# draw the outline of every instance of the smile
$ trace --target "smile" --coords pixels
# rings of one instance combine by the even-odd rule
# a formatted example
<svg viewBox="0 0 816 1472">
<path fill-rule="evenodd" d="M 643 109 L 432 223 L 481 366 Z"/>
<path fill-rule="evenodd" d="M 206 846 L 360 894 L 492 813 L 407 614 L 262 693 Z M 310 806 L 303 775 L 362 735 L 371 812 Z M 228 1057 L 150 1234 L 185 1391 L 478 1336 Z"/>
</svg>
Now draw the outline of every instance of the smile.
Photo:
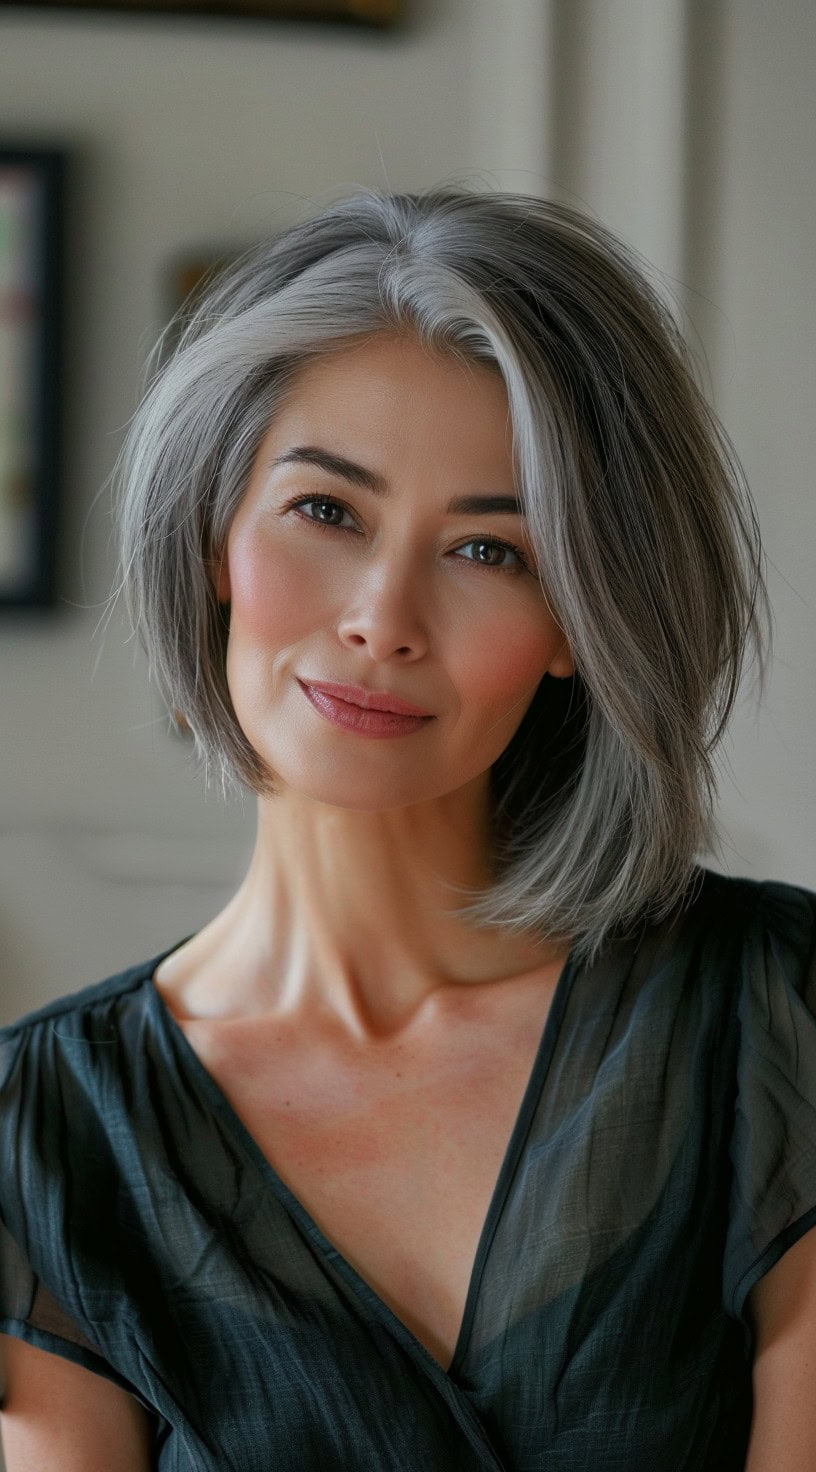
<svg viewBox="0 0 816 1472">
<path fill-rule="evenodd" d="M 433 716 L 406 716 L 388 712 L 365 709 L 298 681 L 301 688 L 315 710 L 326 720 L 332 724 L 360 735 L 377 738 L 403 736 L 419 730 L 433 720 Z"/>
</svg>

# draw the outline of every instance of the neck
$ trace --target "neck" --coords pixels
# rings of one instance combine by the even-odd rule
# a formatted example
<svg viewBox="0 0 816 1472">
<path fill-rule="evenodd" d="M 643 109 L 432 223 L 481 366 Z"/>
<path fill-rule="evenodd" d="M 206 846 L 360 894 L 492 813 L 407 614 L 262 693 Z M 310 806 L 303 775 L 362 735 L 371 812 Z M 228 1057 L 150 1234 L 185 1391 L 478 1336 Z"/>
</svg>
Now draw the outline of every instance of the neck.
<svg viewBox="0 0 816 1472">
<path fill-rule="evenodd" d="M 490 807 L 483 787 L 469 789 L 409 808 L 369 811 L 334 809 L 289 793 L 259 801 L 256 842 L 249 868 L 239 890 L 221 913 L 162 969 L 165 977 L 196 976 L 196 1007 L 211 1016 L 318 1021 L 358 1040 L 390 1037 L 410 1026 L 417 1016 L 451 995 L 526 974 L 563 956 L 563 947 L 463 922 L 457 911 L 469 896 L 457 896 L 453 885 L 483 891 L 492 874 Z"/>
</svg>

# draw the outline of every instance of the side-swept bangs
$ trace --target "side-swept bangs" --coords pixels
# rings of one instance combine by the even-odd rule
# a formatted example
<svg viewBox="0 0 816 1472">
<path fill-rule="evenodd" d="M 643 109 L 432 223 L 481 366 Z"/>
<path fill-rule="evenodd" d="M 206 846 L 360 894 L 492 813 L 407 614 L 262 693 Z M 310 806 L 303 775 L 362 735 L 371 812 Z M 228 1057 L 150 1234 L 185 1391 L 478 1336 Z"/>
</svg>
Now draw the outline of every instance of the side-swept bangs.
<svg viewBox="0 0 816 1472">
<path fill-rule="evenodd" d="M 216 769 L 225 795 L 243 784 L 259 794 L 274 796 L 278 784 L 238 725 L 226 679 L 228 617 L 215 596 L 214 575 L 259 444 L 304 363 L 378 331 L 412 331 L 429 347 L 500 371 L 509 399 L 517 477 L 545 595 L 569 642 L 577 670 L 571 680 L 544 678 L 517 732 L 490 772 L 495 806 L 495 874 L 487 891 L 455 887 L 458 913 L 475 923 L 571 940 L 580 958 L 592 961 L 611 936 L 667 915 L 692 897 L 696 861 L 716 843 L 714 754 L 735 700 L 750 643 L 764 684 L 772 628 L 757 518 L 735 448 L 706 400 L 681 329 L 649 277 L 646 263 L 597 221 L 570 207 L 523 195 L 440 188 L 398 195 L 362 190 L 243 254 L 171 328 L 179 331 L 174 351 L 161 363 L 164 333 L 148 360 L 145 389 L 114 469 L 121 583 L 130 617 L 169 709 L 183 713 L 206 777 Z"/>
</svg>

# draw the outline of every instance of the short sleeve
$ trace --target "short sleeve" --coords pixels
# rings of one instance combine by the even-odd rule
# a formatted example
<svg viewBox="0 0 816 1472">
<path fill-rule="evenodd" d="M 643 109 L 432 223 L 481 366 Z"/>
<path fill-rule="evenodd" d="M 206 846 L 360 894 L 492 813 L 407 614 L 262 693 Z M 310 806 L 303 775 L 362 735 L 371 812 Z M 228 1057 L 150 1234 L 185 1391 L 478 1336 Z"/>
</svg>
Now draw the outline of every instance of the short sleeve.
<svg viewBox="0 0 816 1472">
<path fill-rule="evenodd" d="M 751 1330 L 744 1303 L 751 1288 L 816 1221 L 816 892 L 778 881 L 758 885 L 756 906 L 746 934 L 737 994 L 738 1034 L 733 1126 L 730 1143 L 731 1179 L 728 1228 L 723 1271 L 724 1308 Z"/>
<path fill-rule="evenodd" d="M 35 1083 L 31 1054 L 37 1054 L 24 1030 L 0 1029 L 0 1331 L 57 1354 L 113 1381 L 150 1408 L 133 1385 L 104 1357 L 86 1332 L 57 1300 L 61 1284 L 72 1271 L 68 1242 L 55 1252 L 51 1245 L 47 1260 L 53 1260 L 49 1284 L 32 1265 L 32 1258 L 42 1252 L 43 1243 L 61 1242 L 65 1206 L 64 1182 L 54 1181 L 52 1192 L 43 1188 L 33 1157 L 37 1155 L 36 1129 L 47 1127 L 48 1109 L 40 1077 Z M 4 1405 L 5 1388 L 0 1382 L 0 1411 Z"/>
<path fill-rule="evenodd" d="M 4 1224 L 0 1221 L 0 1332 L 20 1338 L 36 1346 L 58 1354 L 111 1379 L 128 1390 L 133 1389 L 104 1359 L 88 1339 L 54 1299 L 43 1283 L 39 1280 Z M 4 1387 L 0 1382 L 0 1411 L 4 1403 Z"/>
</svg>

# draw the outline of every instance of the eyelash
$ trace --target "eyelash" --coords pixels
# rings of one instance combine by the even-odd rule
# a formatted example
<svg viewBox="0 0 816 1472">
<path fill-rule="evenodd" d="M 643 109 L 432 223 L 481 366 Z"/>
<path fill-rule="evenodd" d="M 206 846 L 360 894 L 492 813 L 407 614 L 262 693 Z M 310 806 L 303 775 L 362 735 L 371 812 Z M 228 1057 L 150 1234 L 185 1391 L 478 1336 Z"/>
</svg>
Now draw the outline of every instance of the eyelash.
<svg viewBox="0 0 816 1472">
<path fill-rule="evenodd" d="M 512 543 L 493 537 L 475 537 L 461 545 L 468 546 L 477 543 L 497 546 L 516 555 L 521 565 L 492 565 L 471 559 L 462 559 L 473 566 L 485 571 L 510 573 L 517 575 L 523 571 L 529 571 L 529 565 L 522 551 Z M 297 510 L 306 504 L 318 504 L 336 507 L 350 515 L 354 515 L 349 508 L 334 498 L 323 496 L 309 496 L 300 498 L 287 504 L 284 511 Z M 301 516 L 304 521 L 322 530 L 331 531 L 350 532 L 355 529 L 321 521 L 309 516 Z"/>
</svg>

